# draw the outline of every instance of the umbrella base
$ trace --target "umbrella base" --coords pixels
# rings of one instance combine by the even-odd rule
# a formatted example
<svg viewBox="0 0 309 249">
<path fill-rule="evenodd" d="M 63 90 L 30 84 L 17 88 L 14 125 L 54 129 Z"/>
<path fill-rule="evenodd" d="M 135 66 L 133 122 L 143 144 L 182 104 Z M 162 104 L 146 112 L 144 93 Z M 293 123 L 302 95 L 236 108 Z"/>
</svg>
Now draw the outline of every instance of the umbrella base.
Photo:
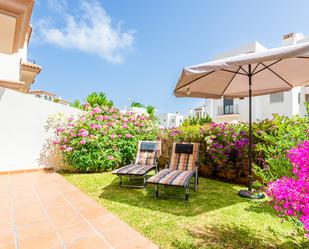
<svg viewBox="0 0 309 249">
<path fill-rule="evenodd" d="M 261 199 L 265 198 L 265 195 L 262 193 L 257 193 L 251 192 L 247 190 L 240 190 L 238 193 L 240 196 L 245 198 L 252 199 Z"/>
</svg>

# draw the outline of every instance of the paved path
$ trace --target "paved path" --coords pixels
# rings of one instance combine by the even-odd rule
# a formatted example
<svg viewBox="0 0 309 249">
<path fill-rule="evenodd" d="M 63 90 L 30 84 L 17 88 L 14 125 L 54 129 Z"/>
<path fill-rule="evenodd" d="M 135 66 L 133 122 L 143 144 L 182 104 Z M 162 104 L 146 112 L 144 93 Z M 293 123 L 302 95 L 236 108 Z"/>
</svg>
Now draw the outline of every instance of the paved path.
<svg viewBox="0 0 309 249">
<path fill-rule="evenodd" d="M 67 182 L 63 177 L 56 173 L 40 171 L 29 172 L 10 174 L 0 174 L 0 249 L 79 249 L 83 248 L 88 249 L 105 249 L 109 248 L 130 249 L 134 248 L 147 249 L 159 248 L 132 228 L 112 214 L 74 186 Z"/>
</svg>

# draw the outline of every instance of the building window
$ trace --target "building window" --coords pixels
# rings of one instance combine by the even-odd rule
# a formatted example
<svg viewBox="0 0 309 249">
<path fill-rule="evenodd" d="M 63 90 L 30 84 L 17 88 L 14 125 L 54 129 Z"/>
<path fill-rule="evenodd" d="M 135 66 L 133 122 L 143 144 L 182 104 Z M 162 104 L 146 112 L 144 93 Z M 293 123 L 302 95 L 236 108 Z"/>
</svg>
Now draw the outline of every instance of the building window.
<svg viewBox="0 0 309 249">
<path fill-rule="evenodd" d="M 224 97 L 223 102 L 223 114 L 232 114 L 233 112 L 234 100 L 232 99 L 228 99 Z"/>
<path fill-rule="evenodd" d="M 279 103 L 284 101 L 284 94 L 285 93 L 282 92 L 278 93 L 270 94 L 270 103 Z"/>
<path fill-rule="evenodd" d="M 298 93 L 298 102 L 300 105 L 301 101 L 301 93 Z"/>
</svg>

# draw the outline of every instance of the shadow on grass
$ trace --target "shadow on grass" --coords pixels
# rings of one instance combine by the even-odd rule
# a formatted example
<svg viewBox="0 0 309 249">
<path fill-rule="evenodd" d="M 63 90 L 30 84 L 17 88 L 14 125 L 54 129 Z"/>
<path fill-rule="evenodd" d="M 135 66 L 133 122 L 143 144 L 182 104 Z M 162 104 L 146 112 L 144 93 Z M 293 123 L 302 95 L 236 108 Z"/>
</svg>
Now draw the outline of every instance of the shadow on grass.
<svg viewBox="0 0 309 249">
<path fill-rule="evenodd" d="M 300 240 L 296 241 L 292 236 L 286 237 L 284 241 L 282 241 L 282 234 L 281 236 L 273 231 L 268 231 L 268 236 L 259 237 L 259 232 L 255 231 L 250 231 L 250 229 L 246 227 L 242 227 L 235 225 L 217 225 L 215 226 L 198 228 L 193 230 L 192 228 L 188 229 L 187 231 L 194 240 L 191 244 L 187 242 L 183 242 L 182 240 L 173 242 L 173 247 L 181 249 L 185 249 L 189 248 L 194 249 L 210 248 L 223 249 L 267 249 L 284 249 L 309 248 L 309 241 L 304 238 Z"/>
<path fill-rule="evenodd" d="M 117 202 L 132 206 L 140 207 L 181 216 L 193 216 L 213 210 L 222 208 L 228 206 L 247 201 L 237 195 L 238 190 L 236 185 L 214 181 L 209 179 L 200 178 L 199 190 L 196 193 L 191 187 L 189 201 L 187 202 L 177 199 L 170 199 L 162 198 L 156 199 L 154 195 L 154 185 L 147 186 L 146 190 L 139 189 L 121 188 L 118 185 L 118 180 L 116 177 L 110 184 L 103 188 L 99 198 L 105 199 L 110 201 Z M 176 195 L 183 198 L 184 190 L 171 187 L 164 188 L 163 186 L 160 186 L 160 194 L 169 195 Z"/>
<path fill-rule="evenodd" d="M 266 200 L 261 200 L 263 201 L 256 202 L 252 202 L 245 210 L 249 212 L 260 213 L 266 213 L 275 216 L 277 216 L 277 214 L 273 207 L 269 205 L 268 201 Z"/>
</svg>

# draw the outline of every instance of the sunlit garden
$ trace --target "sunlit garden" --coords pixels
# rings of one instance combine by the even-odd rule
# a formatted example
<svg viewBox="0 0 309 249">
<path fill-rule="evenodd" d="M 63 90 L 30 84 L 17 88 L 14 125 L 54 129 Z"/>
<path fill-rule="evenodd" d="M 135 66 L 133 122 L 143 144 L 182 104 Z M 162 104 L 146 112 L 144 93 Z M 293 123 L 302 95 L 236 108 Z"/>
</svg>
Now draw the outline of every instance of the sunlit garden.
<svg viewBox="0 0 309 249">
<path fill-rule="evenodd" d="M 309 163 L 308 118 L 295 117 L 291 118 L 275 115 L 272 120 L 265 120 L 253 124 L 254 191 L 266 194 L 266 199 L 250 200 L 238 196 L 238 191 L 244 188 L 247 182 L 248 170 L 248 127 L 246 123 L 229 124 L 225 123 L 219 124 L 213 123 L 210 118 L 188 118 L 180 128 L 165 129 L 159 128 L 156 118 L 152 115 L 129 112 L 122 113 L 110 104 L 97 105 L 97 100 L 79 106 L 84 111 L 77 117 L 55 117 L 49 121 L 55 132 L 53 143 L 59 146 L 66 166 L 62 171 L 66 179 L 85 192 L 144 235 L 163 248 L 304 248 L 309 246 L 306 234 L 309 229 L 309 212 L 308 208 L 309 184 Z M 133 162 L 137 151 L 137 143 L 142 140 L 160 140 L 162 144 L 162 152 L 158 162 L 160 168 L 164 168 L 170 157 L 172 141 L 198 142 L 200 146 L 200 182 L 197 191 L 190 190 L 190 201 L 184 201 L 165 198 L 155 199 L 153 186 L 149 185 L 144 189 L 122 188 L 118 186 L 118 179 L 110 171 Z M 164 193 L 177 195 L 181 190 L 163 187 Z"/>
</svg>

